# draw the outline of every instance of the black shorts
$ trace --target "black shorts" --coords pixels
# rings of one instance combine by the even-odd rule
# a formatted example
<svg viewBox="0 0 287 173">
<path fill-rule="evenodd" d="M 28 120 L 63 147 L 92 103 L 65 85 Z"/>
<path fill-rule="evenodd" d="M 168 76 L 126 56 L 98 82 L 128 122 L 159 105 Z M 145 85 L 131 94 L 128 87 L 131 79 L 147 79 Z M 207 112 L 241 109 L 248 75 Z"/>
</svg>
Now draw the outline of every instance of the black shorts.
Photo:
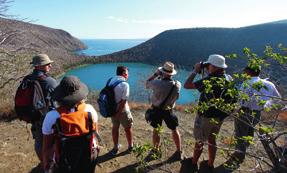
<svg viewBox="0 0 287 173">
<path fill-rule="evenodd" d="M 153 128 L 157 128 L 158 126 L 162 126 L 162 121 L 164 120 L 168 128 L 172 130 L 175 130 L 178 125 L 178 118 L 174 115 L 172 111 L 166 110 L 158 110 L 155 115 L 151 116 L 150 119 L 150 123 Z"/>
</svg>

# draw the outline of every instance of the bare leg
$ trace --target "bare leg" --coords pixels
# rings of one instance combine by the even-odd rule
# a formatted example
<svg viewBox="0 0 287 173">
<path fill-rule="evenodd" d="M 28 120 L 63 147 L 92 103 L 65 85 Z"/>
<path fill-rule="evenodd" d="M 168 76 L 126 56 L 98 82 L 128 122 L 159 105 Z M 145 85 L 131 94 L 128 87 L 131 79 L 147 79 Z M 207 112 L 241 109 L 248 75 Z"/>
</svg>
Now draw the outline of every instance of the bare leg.
<svg viewBox="0 0 287 173">
<path fill-rule="evenodd" d="M 208 153 L 209 157 L 208 164 L 209 166 L 213 166 L 216 155 L 217 148 L 216 147 L 216 140 L 214 136 L 210 137 L 209 136 L 208 143 L 209 143 L 208 148 Z"/>
<path fill-rule="evenodd" d="M 200 142 L 196 142 L 195 145 L 193 156 L 192 160 L 192 164 L 197 164 L 198 161 L 203 149 L 203 144 L 204 146 L 203 142 L 199 141 Z"/>
<path fill-rule="evenodd" d="M 174 130 L 172 130 L 172 136 L 177 149 L 177 151 L 181 151 L 181 138 L 178 130 L 176 129 Z"/>
<path fill-rule="evenodd" d="M 112 130 L 112 137 L 114 145 L 115 150 L 118 146 L 119 132 L 119 125 L 113 125 Z"/>
<path fill-rule="evenodd" d="M 126 140 L 127 138 L 128 145 L 129 147 L 133 146 L 132 130 L 132 128 L 131 127 L 127 127 L 129 128 L 125 128 Z"/>
<path fill-rule="evenodd" d="M 160 140 L 160 138 L 156 130 L 154 128 L 153 133 L 153 144 L 155 148 L 159 148 Z"/>
</svg>

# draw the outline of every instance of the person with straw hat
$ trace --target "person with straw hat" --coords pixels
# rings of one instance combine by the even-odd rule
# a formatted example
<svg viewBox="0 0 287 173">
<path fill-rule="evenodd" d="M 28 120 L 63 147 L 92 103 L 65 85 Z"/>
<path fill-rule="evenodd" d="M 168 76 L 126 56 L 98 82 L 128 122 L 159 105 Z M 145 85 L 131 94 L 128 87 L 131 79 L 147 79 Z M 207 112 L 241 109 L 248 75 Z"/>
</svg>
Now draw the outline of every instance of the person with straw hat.
<svg viewBox="0 0 287 173">
<path fill-rule="evenodd" d="M 152 90 L 153 92 L 151 99 L 152 107 L 148 110 L 152 110 L 150 116 L 147 110 L 146 119 L 154 129 L 152 138 L 154 147 L 150 154 L 152 155 L 154 152 L 159 154 L 160 148 L 160 137 L 158 133 L 157 128 L 162 125 L 162 121 L 166 121 L 165 122 L 168 128 L 172 130 L 172 137 L 177 149 L 175 153 L 174 153 L 172 157 L 177 160 L 183 160 L 184 158 L 182 149 L 181 140 L 180 134 L 177 127 L 179 125 L 177 116 L 174 114 L 173 109 L 174 109 L 176 100 L 179 98 L 179 94 L 181 87 L 181 82 L 171 79 L 177 72 L 172 62 L 165 62 L 163 66 L 158 68 L 156 72 L 146 80 L 146 88 Z"/>
</svg>

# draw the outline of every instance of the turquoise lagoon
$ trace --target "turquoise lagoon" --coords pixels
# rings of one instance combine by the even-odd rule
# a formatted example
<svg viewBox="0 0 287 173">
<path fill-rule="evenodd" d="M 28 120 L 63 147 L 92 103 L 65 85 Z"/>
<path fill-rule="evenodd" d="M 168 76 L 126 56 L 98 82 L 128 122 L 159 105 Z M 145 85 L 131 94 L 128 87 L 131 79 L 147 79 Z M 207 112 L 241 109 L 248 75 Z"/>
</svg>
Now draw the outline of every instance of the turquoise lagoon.
<svg viewBox="0 0 287 173">
<path fill-rule="evenodd" d="M 78 68 L 67 72 L 66 75 L 74 75 L 79 77 L 82 82 L 86 83 L 91 90 L 95 90 L 100 91 L 105 85 L 108 79 L 116 74 L 116 67 L 119 65 L 123 65 L 129 67 L 129 77 L 128 81 L 130 85 L 130 100 L 132 101 L 149 103 L 149 99 L 151 94 L 151 92 L 143 87 L 146 79 L 150 75 L 154 73 L 157 67 L 140 63 L 106 63 L 104 64 L 96 64 Z M 193 90 L 187 90 L 182 87 L 179 98 L 176 104 L 187 104 L 195 102 L 198 98 L 198 92 Z M 174 79 L 179 80 L 183 84 L 188 76 L 189 72 L 185 70 L 178 70 L 178 74 L 174 76 Z"/>
</svg>

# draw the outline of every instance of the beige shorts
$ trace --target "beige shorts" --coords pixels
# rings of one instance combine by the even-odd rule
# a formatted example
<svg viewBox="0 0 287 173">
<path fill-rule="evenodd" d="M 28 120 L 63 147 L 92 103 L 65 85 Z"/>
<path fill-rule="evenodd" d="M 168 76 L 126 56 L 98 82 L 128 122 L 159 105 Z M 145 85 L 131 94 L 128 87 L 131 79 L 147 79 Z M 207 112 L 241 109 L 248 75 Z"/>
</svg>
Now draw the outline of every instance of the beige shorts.
<svg viewBox="0 0 287 173">
<path fill-rule="evenodd" d="M 124 128 L 129 128 L 131 127 L 133 123 L 133 119 L 132 115 L 130 111 L 125 111 L 123 112 L 122 113 L 119 119 L 117 119 L 113 117 L 111 118 L 112 120 L 113 125 L 115 126 L 119 126 L 121 123 Z"/>
<path fill-rule="evenodd" d="M 201 116 L 197 115 L 195 119 L 194 126 L 194 132 L 193 130 L 194 137 L 196 141 L 200 141 L 204 142 L 208 140 L 208 138 L 213 136 L 214 134 L 218 134 L 220 130 L 221 124 L 222 126 L 222 121 L 221 121 L 217 118 L 208 118 Z"/>
</svg>

